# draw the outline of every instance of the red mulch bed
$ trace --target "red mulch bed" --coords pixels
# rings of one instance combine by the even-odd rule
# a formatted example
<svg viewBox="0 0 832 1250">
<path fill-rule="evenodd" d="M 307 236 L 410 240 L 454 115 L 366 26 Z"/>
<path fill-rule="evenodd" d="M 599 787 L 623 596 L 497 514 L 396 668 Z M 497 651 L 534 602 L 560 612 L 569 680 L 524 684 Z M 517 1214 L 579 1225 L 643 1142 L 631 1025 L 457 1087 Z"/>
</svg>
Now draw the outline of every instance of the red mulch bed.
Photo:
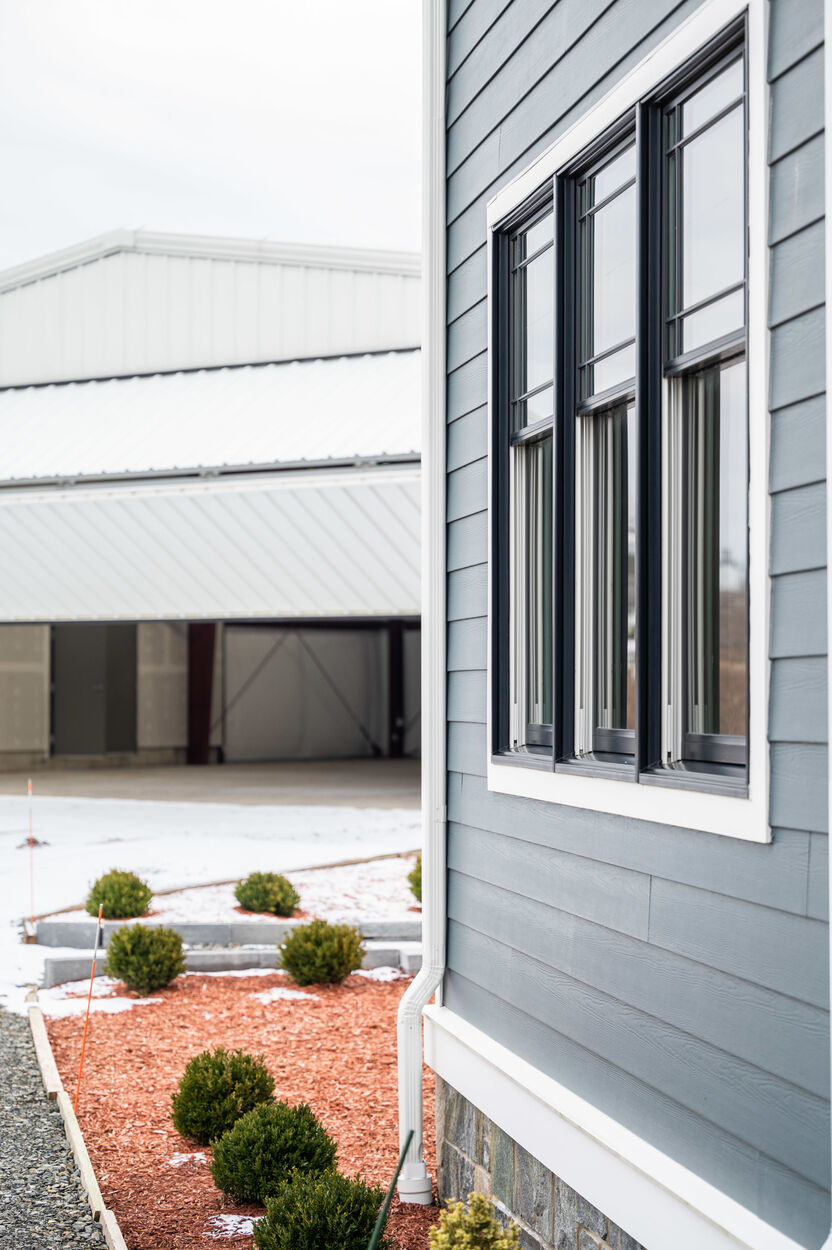
<svg viewBox="0 0 832 1250">
<path fill-rule="evenodd" d="M 233 1204 L 215 1189 L 207 1162 L 190 1161 L 178 1167 L 168 1165 L 173 1154 L 203 1149 L 176 1134 L 169 1117 L 170 1098 L 189 1058 L 203 1049 L 220 1045 L 264 1054 L 279 1098 L 308 1102 L 338 1144 L 338 1166 L 350 1176 L 358 1172 L 387 1188 L 397 1159 L 396 1010 L 410 979 L 380 984 L 353 975 L 341 986 L 310 986 L 318 1001 L 280 1000 L 264 1005 L 251 995 L 275 986 L 291 986 L 289 979 L 277 973 L 259 977 L 182 977 L 155 995 L 164 1001 L 113 1015 L 91 1015 L 78 1117 L 106 1204 L 114 1209 L 130 1250 L 179 1250 L 186 1247 L 244 1250 L 253 1244 L 253 1237 L 217 1237 L 207 1219 L 218 1213 L 260 1216 L 263 1208 Z M 387 1231 L 399 1250 L 425 1250 L 428 1228 L 439 1219 L 437 1207 L 402 1206 L 395 1198 Z M 65 1088 L 75 1088 L 84 1018 L 47 1020 L 48 1034 Z M 433 1075 L 425 1069 L 425 1150 L 429 1170 L 434 1172 Z"/>
</svg>

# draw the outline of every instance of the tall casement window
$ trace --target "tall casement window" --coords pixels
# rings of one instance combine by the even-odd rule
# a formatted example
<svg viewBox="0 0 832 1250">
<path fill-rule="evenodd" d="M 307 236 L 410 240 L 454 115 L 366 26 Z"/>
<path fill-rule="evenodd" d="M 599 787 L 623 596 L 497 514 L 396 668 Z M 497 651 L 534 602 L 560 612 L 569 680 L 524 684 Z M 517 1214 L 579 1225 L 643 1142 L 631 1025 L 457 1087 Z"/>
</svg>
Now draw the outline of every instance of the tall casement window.
<svg viewBox="0 0 832 1250">
<path fill-rule="evenodd" d="M 493 508 L 492 755 L 535 767 L 645 783 L 743 794 L 748 777 L 749 479 L 746 356 L 748 235 L 745 26 L 741 21 L 647 96 L 500 223 L 493 237 L 492 360 Z"/>
</svg>

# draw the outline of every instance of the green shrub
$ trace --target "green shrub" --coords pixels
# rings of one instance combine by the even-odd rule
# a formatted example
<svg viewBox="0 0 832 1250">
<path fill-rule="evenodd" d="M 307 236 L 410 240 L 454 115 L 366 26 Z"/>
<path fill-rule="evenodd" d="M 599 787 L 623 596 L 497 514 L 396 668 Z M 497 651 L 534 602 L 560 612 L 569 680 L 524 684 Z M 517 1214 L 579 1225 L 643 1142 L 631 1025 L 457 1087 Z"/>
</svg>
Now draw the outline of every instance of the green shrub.
<svg viewBox="0 0 832 1250">
<path fill-rule="evenodd" d="M 360 932 L 347 925 L 332 925 L 322 920 L 314 920 L 307 924 L 299 926 L 286 937 L 279 948 L 283 966 L 299 986 L 322 983 L 340 983 L 352 972 L 360 968 L 365 952 Z"/>
<path fill-rule="evenodd" d="M 119 929 L 111 936 L 107 949 L 106 972 L 111 976 L 125 982 L 129 988 L 145 994 L 168 985 L 177 976 L 186 970 L 182 949 L 182 940 L 179 934 L 168 928 L 137 924 Z"/>
<path fill-rule="evenodd" d="M 336 1159 L 336 1146 L 310 1108 L 304 1103 L 292 1108 L 285 1100 L 275 1103 L 263 1103 L 244 1115 L 214 1144 L 211 1171 L 216 1186 L 237 1201 L 257 1203 L 276 1191 L 286 1180 L 290 1171 L 321 1172 L 333 1169 Z"/>
<path fill-rule="evenodd" d="M 242 1116 L 262 1103 L 271 1101 L 275 1083 L 266 1068 L 262 1056 L 252 1056 L 239 1050 L 231 1051 L 219 1046 L 215 1050 L 201 1052 L 189 1061 L 172 1100 L 171 1114 L 175 1128 L 183 1137 L 195 1139 L 199 1144 L 207 1145 L 229 1130 Z"/>
<path fill-rule="evenodd" d="M 141 917 L 147 913 L 152 895 L 152 891 L 147 883 L 131 872 L 111 870 L 98 879 L 93 885 L 88 895 L 85 905 L 86 911 L 93 916 L 98 917 L 99 906 L 103 904 L 103 917 L 107 919 L 119 919 Z"/>
<path fill-rule="evenodd" d="M 257 912 L 267 912 L 283 917 L 291 916 L 299 905 L 301 897 L 286 877 L 278 874 L 256 872 L 251 874 L 237 885 L 234 892 L 239 905 L 246 910 Z"/>
<path fill-rule="evenodd" d="M 254 1224 L 254 1239 L 259 1250 L 366 1250 L 384 1198 L 384 1193 L 379 1186 L 370 1187 L 358 1176 L 352 1180 L 333 1170 L 323 1173 L 303 1173 L 295 1171 L 278 1191 L 265 1199 L 266 1216 Z M 382 1237 L 379 1250 L 386 1250 L 394 1243 Z"/>
<path fill-rule="evenodd" d="M 421 854 L 417 856 L 415 865 L 408 875 L 407 879 L 410 885 L 411 891 L 417 900 L 421 905 L 422 899 L 422 859 Z"/>
<path fill-rule="evenodd" d="M 438 1227 L 432 1227 L 429 1231 L 429 1242 L 431 1250 L 519 1250 L 518 1230 L 513 1225 L 503 1230 L 495 1218 L 493 1206 L 485 1197 L 471 1193 L 469 1197 L 469 1208 L 461 1202 L 450 1203 L 442 1213 Z"/>
</svg>

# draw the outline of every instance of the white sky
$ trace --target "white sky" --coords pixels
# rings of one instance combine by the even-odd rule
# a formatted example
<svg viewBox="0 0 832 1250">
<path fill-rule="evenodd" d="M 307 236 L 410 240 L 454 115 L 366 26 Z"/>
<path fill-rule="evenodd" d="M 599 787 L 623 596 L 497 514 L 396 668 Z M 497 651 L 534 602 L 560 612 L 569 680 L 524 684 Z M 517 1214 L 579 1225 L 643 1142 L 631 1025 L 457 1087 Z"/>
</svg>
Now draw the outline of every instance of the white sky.
<svg viewBox="0 0 832 1250">
<path fill-rule="evenodd" d="M 420 228 L 419 0 L 114 0 L 0 0 L 0 269 L 119 227 L 260 237 L 282 240 L 418 249 Z"/>
</svg>

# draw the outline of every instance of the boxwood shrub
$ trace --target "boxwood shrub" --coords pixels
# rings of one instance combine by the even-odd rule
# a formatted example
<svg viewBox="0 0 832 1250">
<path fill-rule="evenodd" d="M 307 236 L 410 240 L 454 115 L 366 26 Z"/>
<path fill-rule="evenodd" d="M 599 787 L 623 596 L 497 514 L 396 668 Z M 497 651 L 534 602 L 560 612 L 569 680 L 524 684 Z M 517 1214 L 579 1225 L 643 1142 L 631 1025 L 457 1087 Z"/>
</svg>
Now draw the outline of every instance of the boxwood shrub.
<svg viewBox="0 0 832 1250">
<path fill-rule="evenodd" d="M 321 1172 L 333 1168 L 336 1161 L 336 1146 L 308 1105 L 290 1106 L 285 1100 L 274 1103 L 263 1103 L 244 1115 L 214 1144 L 211 1171 L 216 1187 L 239 1202 L 262 1203 L 263 1199 L 277 1190 L 292 1170 Z"/>
<path fill-rule="evenodd" d="M 411 890 L 417 900 L 421 905 L 422 899 L 422 854 L 418 855 L 414 866 L 407 877 Z"/>
<path fill-rule="evenodd" d="M 259 1250 L 366 1250 L 384 1198 L 384 1193 L 379 1186 L 369 1186 L 358 1176 L 352 1179 L 332 1170 L 322 1173 L 294 1172 L 275 1194 L 265 1199 L 266 1216 L 254 1224 L 254 1239 Z M 379 1243 L 380 1250 L 389 1250 L 393 1243 L 383 1236 Z"/>
<path fill-rule="evenodd" d="M 146 882 L 133 873 L 113 869 L 97 879 L 91 888 L 85 904 L 86 911 L 91 915 L 98 917 L 99 906 L 103 904 L 103 917 L 107 919 L 120 919 L 141 917 L 147 913 L 152 895 L 152 891 Z"/>
<path fill-rule="evenodd" d="M 300 896 L 286 877 L 275 873 L 254 872 L 237 885 L 234 892 L 239 905 L 246 910 L 257 912 L 266 912 L 283 917 L 290 917 L 300 904 Z"/>
<path fill-rule="evenodd" d="M 185 962 L 182 949 L 182 939 L 178 933 L 168 928 L 138 924 L 118 929 L 111 937 L 107 949 L 106 974 L 125 982 L 129 988 L 145 994 L 168 985 L 175 977 L 185 971 Z"/>
<path fill-rule="evenodd" d="M 229 1130 L 244 1115 L 262 1103 L 272 1101 L 274 1082 L 265 1065 L 263 1056 L 253 1056 L 240 1050 L 230 1051 L 222 1047 L 199 1053 L 188 1062 L 176 1093 L 172 1094 L 171 1115 L 175 1128 L 184 1137 L 192 1139 L 206 1146 Z"/>
<path fill-rule="evenodd" d="M 332 925 L 322 920 L 314 920 L 307 924 L 299 926 L 285 938 L 279 948 L 283 967 L 299 986 L 323 983 L 340 983 L 352 972 L 360 968 L 365 952 L 361 932 L 347 925 Z"/>
<path fill-rule="evenodd" d="M 513 1225 L 503 1229 L 495 1218 L 493 1206 L 485 1197 L 471 1193 L 468 1208 L 461 1202 L 450 1202 L 441 1216 L 439 1225 L 429 1230 L 429 1242 L 431 1250 L 457 1250 L 461 1247 L 475 1247 L 479 1250 L 521 1250 L 517 1230 Z"/>
</svg>

